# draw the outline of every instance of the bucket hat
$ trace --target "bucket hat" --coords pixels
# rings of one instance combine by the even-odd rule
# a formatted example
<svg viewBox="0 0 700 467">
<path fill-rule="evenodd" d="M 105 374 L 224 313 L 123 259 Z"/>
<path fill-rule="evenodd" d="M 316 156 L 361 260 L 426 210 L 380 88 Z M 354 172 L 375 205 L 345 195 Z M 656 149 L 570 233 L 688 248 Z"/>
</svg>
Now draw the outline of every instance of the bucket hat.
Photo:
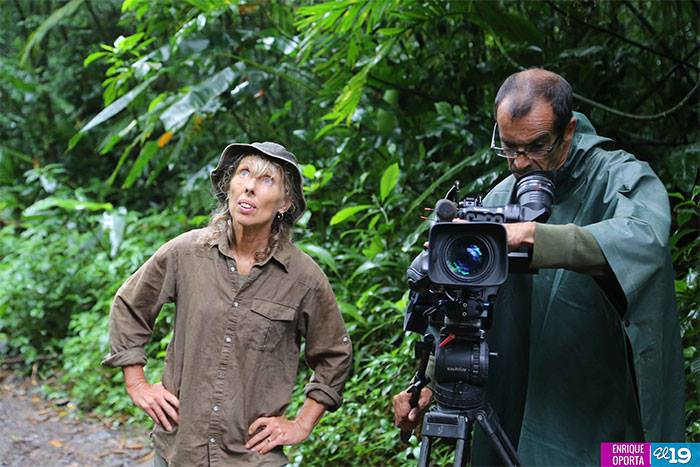
<svg viewBox="0 0 700 467">
<path fill-rule="evenodd" d="M 301 216 L 306 207 L 306 203 L 303 194 L 302 175 L 295 155 L 279 144 L 272 142 L 254 142 L 249 144 L 241 143 L 232 143 L 223 150 L 216 168 L 211 172 L 210 176 L 215 196 L 221 201 L 225 202 L 228 194 L 220 190 L 220 184 L 227 167 L 234 164 L 245 154 L 261 154 L 288 168 L 287 173 L 291 174 L 292 196 L 292 206 L 283 214 L 293 223 Z"/>
</svg>

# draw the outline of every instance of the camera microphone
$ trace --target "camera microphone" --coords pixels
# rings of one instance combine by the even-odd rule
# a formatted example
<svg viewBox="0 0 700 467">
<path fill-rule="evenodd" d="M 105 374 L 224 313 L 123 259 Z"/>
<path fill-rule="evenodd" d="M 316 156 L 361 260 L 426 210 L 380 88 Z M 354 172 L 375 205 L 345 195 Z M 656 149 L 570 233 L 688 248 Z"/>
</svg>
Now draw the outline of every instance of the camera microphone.
<svg viewBox="0 0 700 467">
<path fill-rule="evenodd" d="M 435 212 L 440 222 L 450 222 L 458 216 L 458 211 L 456 203 L 447 199 L 439 199 L 435 206 Z"/>
</svg>

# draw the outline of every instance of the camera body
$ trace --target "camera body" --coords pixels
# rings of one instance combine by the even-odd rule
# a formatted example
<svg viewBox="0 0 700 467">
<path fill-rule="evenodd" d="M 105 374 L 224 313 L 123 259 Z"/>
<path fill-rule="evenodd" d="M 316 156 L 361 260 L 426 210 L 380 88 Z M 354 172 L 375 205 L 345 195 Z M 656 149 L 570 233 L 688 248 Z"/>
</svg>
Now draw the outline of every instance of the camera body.
<svg viewBox="0 0 700 467">
<path fill-rule="evenodd" d="M 439 200 L 435 209 L 437 219 L 429 234 L 429 249 L 415 258 L 408 270 L 408 283 L 411 290 L 423 291 L 431 284 L 449 287 L 488 287 L 501 285 L 506 279 L 509 272 L 528 272 L 531 251 L 508 251 L 506 231 L 502 224 L 527 221 L 546 222 L 551 214 L 551 205 L 553 201 L 554 186 L 549 172 L 532 172 L 516 183 L 516 195 L 518 203 L 495 207 L 484 207 L 480 198 L 468 197 L 458 202 L 459 184 L 455 183 L 444 199 Z"/>
</svg>

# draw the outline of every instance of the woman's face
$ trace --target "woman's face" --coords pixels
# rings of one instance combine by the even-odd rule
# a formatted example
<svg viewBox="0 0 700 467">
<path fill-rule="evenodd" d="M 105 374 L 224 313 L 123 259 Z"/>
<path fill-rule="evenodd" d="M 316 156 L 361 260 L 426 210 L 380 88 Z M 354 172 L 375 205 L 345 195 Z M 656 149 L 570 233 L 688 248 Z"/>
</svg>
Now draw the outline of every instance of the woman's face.
<svg viewBox="0 0 700 467">
<path fill-rule="evenodd" d="M 234 223 L 246 228 L 270 228 L 277 213 L 285 211 L 289 207 L 290 203 L 285 195 L 284 174 L 277 166 L 260 156 L 244 156 L 239 162 L 230 183 L 228 206 Z"/>
</svg>

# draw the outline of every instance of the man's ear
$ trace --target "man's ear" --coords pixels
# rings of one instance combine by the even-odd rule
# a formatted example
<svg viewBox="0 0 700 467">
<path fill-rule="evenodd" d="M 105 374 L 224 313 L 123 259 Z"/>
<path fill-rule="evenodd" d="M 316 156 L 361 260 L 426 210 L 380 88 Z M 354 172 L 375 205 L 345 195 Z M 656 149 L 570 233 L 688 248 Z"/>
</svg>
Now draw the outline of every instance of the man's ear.
<svg viewBox="0 0 700 467">
<path fill-rule="evenodd" d="M 568 123 L 565 131 L 565 135 L 564 137 L 567 142 L 571 140 L 575 131 L 577 122 L 576 116 L 572 116 Z"/>
</svg>

